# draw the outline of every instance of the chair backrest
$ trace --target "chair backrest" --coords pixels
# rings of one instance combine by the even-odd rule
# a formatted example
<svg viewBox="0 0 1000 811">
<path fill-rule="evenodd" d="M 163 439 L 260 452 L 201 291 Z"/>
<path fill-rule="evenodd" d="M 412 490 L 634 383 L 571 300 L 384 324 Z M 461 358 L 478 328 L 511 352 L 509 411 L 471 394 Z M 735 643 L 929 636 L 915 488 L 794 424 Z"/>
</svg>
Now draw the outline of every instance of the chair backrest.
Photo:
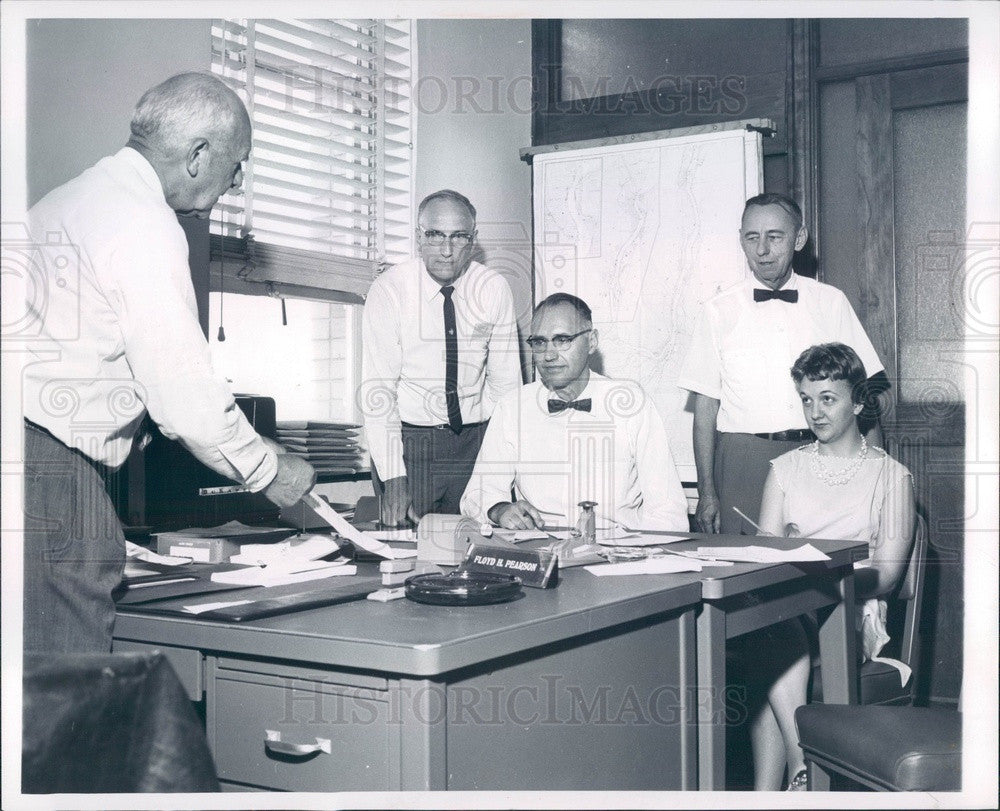
<svg viewBox="0 0 1000 811">
<path fill-rule="evenodd" d="M 927 523 L 923 516 L 917 513 L 914 541 L 907 570 L 897 592 L 897 598 L 907 602 L 905 613 L 901 647 L 900 660 L 914 668 L 919 651 L 919 633 L 927 555 L 929 543 Z"/>
</svg>

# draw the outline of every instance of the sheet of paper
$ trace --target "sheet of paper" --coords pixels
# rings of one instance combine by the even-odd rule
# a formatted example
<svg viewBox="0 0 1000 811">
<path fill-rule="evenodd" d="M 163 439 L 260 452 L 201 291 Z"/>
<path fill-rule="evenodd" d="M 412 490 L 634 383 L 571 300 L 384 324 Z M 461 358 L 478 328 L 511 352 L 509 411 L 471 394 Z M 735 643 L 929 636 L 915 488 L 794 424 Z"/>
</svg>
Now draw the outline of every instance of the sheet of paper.
<svg viewBox="0 0 1000 811">
<path fill-rule="evenodd" d="M 550 534 L 544 531 L 535 529 L 537 530 L 519 530 L 515 531 L 511 540 L 516 543 L 532 540 L 546 539 L 550 537 Z M 552 535 L 557 535 L 560 533 L 552 533 Z"/>
<path fill-rule="evenodd" d="M 137 560 L 171 566 L 187 564 L 192 560 L 190 556 L 167 556 L 158 554 L 130 541 L 126 541 L 126 549 L 127 561 L 132 560 Z"/>
<path fill-rule="evenodd" d="M 637 547 L 654 546 L 661 546 L 693 539 L 682 536 L 669 536 L 635 533 L 628 533 L 621 530 L 598 530 L 596 537 L 596 542 L 602 545 L 611 546 L 633 546 Z"/>
<path fill-rule="evenodd" d="M 699 561 L 703 567 L 712 566 L 716 566 L 725 567 L 734 565 L 733 561 L 725 560 L 719 560 L 713 557 L 699 555 L 696 551 L 672 550 L 665 554 L 676 555 Z"/>
<path fill-rule="evenodd" d="M 315 489 L 302 497 L 302 501 L 315 511 L 317 515 L 337 531 L 341 536 L 355 544 L 363 550 L 387 559 L 396 559 L 412 557 L 416 557 L 416 550 L 401 550 L 389 546 L 370 533 L 362 532 L 356 529 L 326 503 L 320 496 L 316 494 Z"/>
<path fill-rule="evenodd" d="M 208 603 L 188 606 L 184 606 L 184 610 L 193 614 L 197 614 L 222 608 L 226 608 L 234 606 L 243 605 L 253 602 L 248 599 L 235 601 Z"/>
<path fill-rule="evenodd" d="M 331 537 L 319 535 L 311 535 L 271 544 L 242 544 L 240 553 L 231 557 L 229 562 L 240 564 L 266 564 L 290 562 L 306 562 L 316 560 L 339 550 L 339 544 Z"/>
<path fill-rule="evenodd" d="M 180 577 L 166 580 L 162 580 L 138 583 L 132 583 L 128 584 L 128 590 L 139 589 L 146 587 L 155 587 L 184 582 L 189 582 L 195 580 L 195 577 Z"/>
<path fill-rule="evenodd" d="M 689 572 L 700 572 L 702 568 L 701 564 L 693 560 L 688 560 L 673 556 L 647 558 L 643 560 L 609 564 L 597 564 L 584 567 L 586 571 L 598 576 L 608 576 Z"/>
<path fill-rule="evenodd" d="M 371 531 L 366 533 L 377 539 L 383 541 L 406 542 L 416 542 L 416 536 L 415 531 L 411 528 L 400 528 L 398 529 L 380 529 Z"/>
<path fill-rule="evenodd" d="M 213 573 L 211 577 L 213 582 L 237 585 L 270 587 L 338 576 L 348 576 L 356 574 L 357 568 L 354 564 L 330 563 L 322 563 L 301 568 L 290 568 L 279 566 L 250 567 L 231 571 Z"/>
<path fill-rule="evenodd" d="M 753 545 L 742 547 L 698 547 L 697 554 L 702 557 L 739 562 L 766 563 L 795 562 L 806 562 L 830 560 L 829 556 L 812 545 L 808 543 L 794 549 L 788 550 L 780 550 L 765 546 Z"/>
</svg>

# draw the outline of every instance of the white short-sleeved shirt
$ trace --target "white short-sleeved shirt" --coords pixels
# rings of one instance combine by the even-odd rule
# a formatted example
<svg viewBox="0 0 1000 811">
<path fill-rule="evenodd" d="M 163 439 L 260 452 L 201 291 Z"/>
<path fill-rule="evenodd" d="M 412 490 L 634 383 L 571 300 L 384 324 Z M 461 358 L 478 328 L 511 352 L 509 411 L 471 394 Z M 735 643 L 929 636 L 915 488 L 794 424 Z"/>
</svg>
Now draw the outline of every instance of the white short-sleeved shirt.
<svg viewBox="0 0 1000 811">
<path fill-rule="evenodd" d="M 852 347 L 859 356 L 869 377 L 884 369 L 882 363 L 845 295 L 839 289 L 793 273 L 783 289 L 798 290 L 799 298 L 795 304 L 777 300 L 753 302 L 753 287 L 761 287 L 751 275 L 705 302 L 677 385 L 720 401 L 717 429 L 724 432 L 767 433 L 808 428 L 789 370 L 803 350 L 820 343 L 839 342 Z"/>
</svg>

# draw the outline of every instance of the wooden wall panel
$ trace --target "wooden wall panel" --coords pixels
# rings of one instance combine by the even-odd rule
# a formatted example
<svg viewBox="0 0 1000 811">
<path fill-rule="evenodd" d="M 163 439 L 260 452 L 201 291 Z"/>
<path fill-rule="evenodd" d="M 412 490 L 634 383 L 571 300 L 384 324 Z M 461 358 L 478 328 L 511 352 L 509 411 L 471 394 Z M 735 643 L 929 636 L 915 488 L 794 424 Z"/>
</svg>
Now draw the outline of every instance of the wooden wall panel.
<svg viewBox="0 0 1000 811">
<path fill-rule="evenodd" d="M 896 320 L 894 287 L 893 202 L 892 129 L 889 78 L 885 75 L 859 77 L 856 81 L 857 140 L 856 145 L 861 256 L 858 271 L 861 318 L 872 342 L 883 361 L 890 381 L 897 380 L 895 328 Z"/>
</svg>

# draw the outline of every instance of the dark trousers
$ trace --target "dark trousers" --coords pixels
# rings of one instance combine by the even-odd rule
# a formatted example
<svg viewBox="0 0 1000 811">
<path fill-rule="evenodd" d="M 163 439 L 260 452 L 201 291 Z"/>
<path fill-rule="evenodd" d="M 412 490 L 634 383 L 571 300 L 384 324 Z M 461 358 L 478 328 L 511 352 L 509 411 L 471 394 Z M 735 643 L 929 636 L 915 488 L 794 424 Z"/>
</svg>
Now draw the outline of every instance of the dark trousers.
<svg viewBox="0 0 1000 811">
<path fill-rule="evenodd" d="M 769 461 L 806 443 L 802 440 L 784 441 L 764 439 L 751 434 L 726 432 L 718 434 L 714 463 L 714 478 L 720 505 L 721 533 L 726 534 L 738 534 L 755 535 L 757 530 L 739 516 L 733 508 L 737 508 L 753 521 L 758 521 L 763 489 L 770 468 Z"/>
<path fill-rule="evenodd" d="M 120 582 L 125 560 L 125 541 L 118 518 L 94 463 L 35 425 L 25 423 L 24 648 L 26 652 L 65 653 L 110 653 L 115 612 L 112 591 Z"/>
<path fill-rule="evenodd" d="M 403 456 L 414 511 L 418 517 L 431 513 L 459 514 L 460 501 L 471 475 L 488 422 L 464 426 L 457 434 L 447 427 L 422 427 L 403 423 L 402 428 Z M 372 473 L 377 495 L 381 493 L 382 487 L 376 471 Z"/>
</svg>

